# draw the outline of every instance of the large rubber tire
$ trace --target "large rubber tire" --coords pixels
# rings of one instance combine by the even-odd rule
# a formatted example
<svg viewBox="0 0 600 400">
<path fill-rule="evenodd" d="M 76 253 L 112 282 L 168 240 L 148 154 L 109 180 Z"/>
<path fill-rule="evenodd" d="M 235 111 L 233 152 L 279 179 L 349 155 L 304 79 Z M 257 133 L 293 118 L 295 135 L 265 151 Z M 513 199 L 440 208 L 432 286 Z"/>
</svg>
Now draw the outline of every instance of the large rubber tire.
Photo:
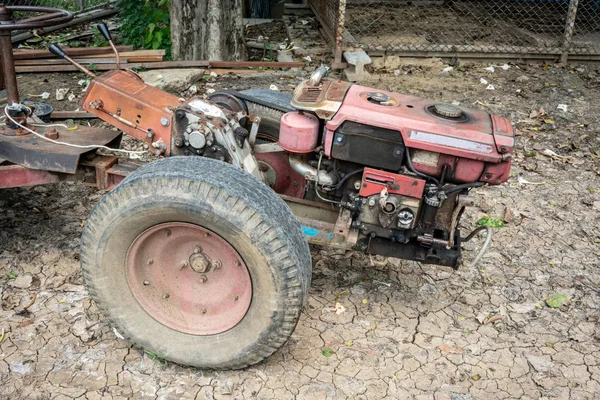
<svg viewBox="0 0 600 400">
<path fill-rule="evenodd" d="M 268 187 L 248 173 L 222 162 L 198 157 L 173 157 L 143 166 L 101 199 L 88 219 L 82 237 L 81 264 L 90 295 L 118 333 L 141 348 L 163 356 L 170 361 L 201 368 L 238 369 L 257 363 L 268 357 L 285 344 L 297 324 L 310 283 L 311 275 L 310 252 L 299 223 L 285 203 Z M 247 313 L 236 326 L 220 334 L 202 336 L 183 333 L 163 325 L 146 313 L 134 297 L 125 275 L 126 254 L 132 242 L 147 229 L 158 224 L 174 221 L 192 223 L 219 234 L 240 254 L 249 270 L 252 287 L 252 299 Z"/>
</svg>

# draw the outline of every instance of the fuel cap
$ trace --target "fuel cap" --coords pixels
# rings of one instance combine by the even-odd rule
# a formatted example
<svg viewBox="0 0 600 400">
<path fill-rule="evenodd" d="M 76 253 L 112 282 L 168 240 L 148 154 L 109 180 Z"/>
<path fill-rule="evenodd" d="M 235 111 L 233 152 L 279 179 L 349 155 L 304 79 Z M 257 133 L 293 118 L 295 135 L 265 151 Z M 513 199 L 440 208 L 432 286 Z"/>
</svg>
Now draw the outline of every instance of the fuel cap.
<svg viewBox="0 0 600 400">
<path fill-rule="evenodd" d="M 435 113 L 441 116 L 453 118 L 458 118 L 462 116 L 463 112 L 460 108 L 453 105 L 442 103 L 438 103 L 433 106 L 434 110 Z"/>
<path fill-rule="evenodd" d="M 380 92 L 370 92 L 366 94 L 373 100 L 380 103 L 385 102 L 387 102 L 391 100 L 390 96 L 387 95 L 387 94 Z"/>
</svg>

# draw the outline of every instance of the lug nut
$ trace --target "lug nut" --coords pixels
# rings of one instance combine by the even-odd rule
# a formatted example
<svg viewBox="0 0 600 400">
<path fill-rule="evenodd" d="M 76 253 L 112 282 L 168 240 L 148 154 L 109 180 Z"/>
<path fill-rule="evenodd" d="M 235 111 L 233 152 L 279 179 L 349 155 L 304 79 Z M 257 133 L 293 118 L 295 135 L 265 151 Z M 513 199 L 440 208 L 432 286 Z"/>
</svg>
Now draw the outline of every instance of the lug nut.
<svg viewBox="0 0 600 400">
<path fill-rule="evenodd" d="M 213 268 L 216 269 L 220 269 L 222 266 L 222 262 L 219 260 L 214 260 L 212 263 Z"/>
<path fill-rule="evenodd" d="M 194 251 L 195 254 L 197 254 L 201 252 L 202 250 L 201 246 L 195 246 Z"/>
<path fill-rule="evenodd" d="M 148 266 L 149 265 L 152 265 L 154 262 L 153 258 L 149 258 L 147 261 Z"/>
<path fill-rule="evenodd" d="M 200 278 L 201 283 L 203 283 L 207 281 L 207 279 L 206 275 L 201 275 Z"/>
<path fill-rule="evenodd" d="M 150 284 L 149 281 L 146 280 L 142 283 L 146 286 Z"/>
</svg>

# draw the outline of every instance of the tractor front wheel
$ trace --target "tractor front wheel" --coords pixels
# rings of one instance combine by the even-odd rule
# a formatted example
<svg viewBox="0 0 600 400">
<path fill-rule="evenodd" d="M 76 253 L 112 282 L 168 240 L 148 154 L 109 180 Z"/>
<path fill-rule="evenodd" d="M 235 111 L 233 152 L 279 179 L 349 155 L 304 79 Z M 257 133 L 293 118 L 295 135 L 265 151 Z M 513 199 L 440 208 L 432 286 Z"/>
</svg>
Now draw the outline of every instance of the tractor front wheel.
<svg viewBox="0 0 600 400">
<path fill-rule="evenodd" d="M 85 279 L 92 297 L 117 332 L 140 347 L 173 362 L 204 368 L 242 368 L 265 359 L 285 343 L 295 329 L 310 282 L 311 270 L 310 253 L 299 223 L 285 204 L 270 188 L 247 173 L 228 164 L 210 159 L 193 157 L 174 157 L 146 165 L 135 172 L 101 200 L 87 221 L 82 238 L 81 261 Z"/>
</svg>

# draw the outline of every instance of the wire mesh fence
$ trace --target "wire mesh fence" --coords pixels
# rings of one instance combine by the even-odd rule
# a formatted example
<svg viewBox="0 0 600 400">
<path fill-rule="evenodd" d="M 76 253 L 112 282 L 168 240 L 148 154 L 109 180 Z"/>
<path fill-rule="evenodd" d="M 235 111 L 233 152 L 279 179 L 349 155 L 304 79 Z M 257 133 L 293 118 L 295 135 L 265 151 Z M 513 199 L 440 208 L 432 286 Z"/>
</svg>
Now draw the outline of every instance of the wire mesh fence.
<svg viewBox="0 0 600 400">
<path fill-rule="evenodd" d="M 343 38 L 344 46 L 360 47 L 368 51 L 404 52 L 465 53 L 488 55 L 492 53 L 518 56 L 526 54 L 541 55 L 600 55 L 600 0 L 363 0 L 308 0 L 315 13 L 325 15 L 320 18 L 322 24 L 331 24 L 331 28 L 324 30 L 333 32 L 342 24 L 345 31 Z M 343 10 L 343 17 L 338 11 Z"/>
</svg>

